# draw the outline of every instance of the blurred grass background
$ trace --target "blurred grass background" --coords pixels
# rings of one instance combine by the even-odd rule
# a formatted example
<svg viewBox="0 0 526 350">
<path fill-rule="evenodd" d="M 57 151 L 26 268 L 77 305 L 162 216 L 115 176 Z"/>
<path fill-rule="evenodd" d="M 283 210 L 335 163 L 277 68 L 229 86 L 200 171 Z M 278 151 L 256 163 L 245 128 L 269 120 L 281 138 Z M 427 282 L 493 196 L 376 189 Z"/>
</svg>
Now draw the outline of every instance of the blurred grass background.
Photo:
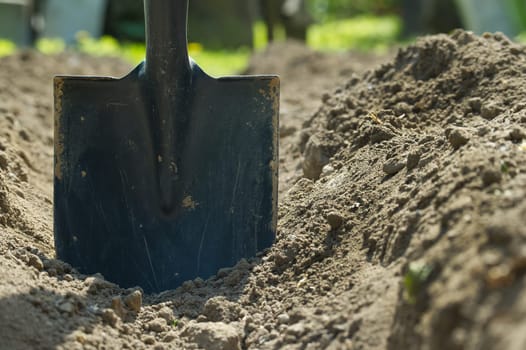
<svg viewBox="0 0 526 350">
<path fill-rule="evenodd" d="M 526 0 L 506 0 L 491 3 L 492 0 L 316 0 L 303 0 L 312 19 L 306 33 L 305 44 L 312 49 L 331 52 L 355 50 L 382 53 L 395 46 L 410 42 L 415 36 L 427 33 L 446 32 L 460 25 L 459 18 L 444 27 L 444 23 L 458 15 L 463 4 L 471 4 L 471 7 L 464 5 L 464 15 L 468 11 L 471 16 L 464 16 L 464 24 L 469 24 L 469 19 L 486 18 L 488 14 L 495 14 L 499 10 L 508 9 L 508 16 L 496 17 L 491 20 L 499 25 L 515 22 L 515 31 L 509 36 L 514 36 L 521 32 L 515 39 L 526 44 Z M 189 52 L 193 59 L 211 76 L 229 75 L 243 71 L 253 53 L 264 49 L 267 45 L 267 28 L 260 15 L 259 20 L 248 24 L 246 33 L 251 32 L 247 37 L 253 36 L 252 47 L 246 44 L 228 48 L 201 42 L 189 42 Z M 52 38 L 42 38 L 34 42 L 34 48 L 45 54 L 57 54 L 67 51 L 79 52 L 95 56 L 106 56 L 119 57 L 134 65 L 142 61 L 145 55 L 145 46 L 142 42 L 143 38 L 136 37 L 134 41 L 119 40 L 107 35 L 95 39 L 86 32 L 78 32 L 73 42 Z M 0 38 L 0 57 L 14 53 L 19 49 L 14 43 Z M 201 25 L 213 32 L 206 32 L 196 40 L 206 41 L 208 36 L 213 36 L 215 26 L 209 23 L 206 17 Z M 281 23 L 273 31 L 276 40 L 286 40 L 286 30 Z M 133 22 L 131 27 L 137 35 L 145 33 L 141 23 Z M 142 15 L 142 1 L 134 0 L 138 7 L 136 12 Z M 478 1 L 493 5 L 474 7 Z M 229 7 L 225 3 L 214 3 L 218 8 Z M 221 18 L 214 12 L 212 18 Z M 241 0 L 228 0 L 233 3 Z M 203 2 L 201 6 L 210 6 Z M 199 18 L 205 15 L 199 13 Z M 456 12 L 452 10 L 456 5 Z"/>
<path fill-rule="evenodd" d="M 354 18 L 329 20 L 323 23 L 315 24 L 309 28 L 307 38 L 307 45 L 313 49 L 325 51 L 344 51 L 353 50 L 382 52 L 386 50 L 397 42 L 401 28 L 401 20 L 395 16 L 380 16 L 362 15 Z M 145 55 L 145 45 L 141 43 L 121 42 L 110 36 L 103 36 L 97 39 L 90 37 L 87 33 L 79 32 L 76 37 L 76 43 L 67 47 L 63 39 L 47 38 L 37 40 L 35 46 L 37 50 L 45 54 L 58 54 L 68 50 L 75 51 L 96 56 L 104 56 L 119 57 L 133 64 L 137 64 L 143 60 Z M 190 56 L 209 74 L 215 76 L 234 74 L 242 71 L 246 67 L 253 50 L 247 47 L 219 50 L 208 49 L 199 43 L 189 43 Z M 254 51 L 262 50 L 268 45 L 265 24 L 261 21 L 254 23 Z M 9 41 L 0 39 L 0 57 L 12 54 L 17 50 L 16 45 Z M 277 40 L 285 40 L 285 33 L 278 28 L 277 33 Z"/>
</svg>

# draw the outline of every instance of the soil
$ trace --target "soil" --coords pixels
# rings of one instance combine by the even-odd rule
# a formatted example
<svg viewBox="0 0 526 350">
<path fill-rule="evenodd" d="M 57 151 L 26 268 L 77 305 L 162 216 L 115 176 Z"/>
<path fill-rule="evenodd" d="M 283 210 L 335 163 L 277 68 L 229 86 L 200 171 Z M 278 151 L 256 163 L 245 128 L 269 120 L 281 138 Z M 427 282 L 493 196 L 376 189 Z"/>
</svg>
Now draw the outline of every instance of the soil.
<svg viewBox="0 0 526 350">
<path fill-rule="evenodd" d="M 249 72 L 282 73 L 282 103 L 280 205 L 277 243 L 260 256 L 219 271 L 212 279 L 188 281 L 180 288 L 154 295 L 144 295 L 139 288 L 123 289 L 105 280 L 102 275 L 84 276 L 54 257 L 52 223 L 52 131 L 51 76 L 57 73 L 122 75 L 130 68 L 119 61 L 67 54 L 53 58 L 28 52 L 0 60 L 0 300 L 0 349 L 467 349 L 526 349 L 526 79 L 526 48 L 513 43 L 500 34 L 479 37 L 459 30 L 451 34 L 420 38 L 415 44 L 400 50 L 395 56 L 373 57 L 355 54 L 321 55 L 294 44 L 276 46 L 254 57 Z"/>
</svg>

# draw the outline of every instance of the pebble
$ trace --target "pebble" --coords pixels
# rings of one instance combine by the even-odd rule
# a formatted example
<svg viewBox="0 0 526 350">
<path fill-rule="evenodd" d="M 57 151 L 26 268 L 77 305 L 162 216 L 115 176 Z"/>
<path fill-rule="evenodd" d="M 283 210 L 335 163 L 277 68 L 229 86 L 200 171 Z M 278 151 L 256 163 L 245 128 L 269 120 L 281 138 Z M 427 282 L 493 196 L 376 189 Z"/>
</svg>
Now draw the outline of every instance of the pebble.
<svg viewBox="0 0 526 350">
<path fill-rule="evenodd" d="M 287 313 L 283 313 L 283 314 L 278 315 L 277 320 L 278 320 L 278 324 L 288 324 L 290 321 L 290 317 Z"/>
<path fill-rule="evenodd" d="M 344 218 L 341 213 L 334 211 L 328 214 L 326 219 L 330 226 L 332 230 L 336 230 L 336 229 L 340 228 L 344 221 Z"/>
<path fill-rule="evenodd" d="M 513 142 L 520 142 L 524 139 L 526 139 L 526 133 L 523 128 L 516 127 L 509 133 L 508 138 Z"/>
<path fill-rule="evenodd" d="M 489 120 L 493 119 L 503 112 L 503 109 L 493 102 L 489 102 L 491 103 L 485 104 L 481 107 L 481 114 L 482 118 Z"/>
<path fill-rule="evenodd" d="M 71 302 L 67 301 L 65 301 L 65 302 L 59 305 L 58 309 L 63 312 L 66 313 L 70 314 L 74 312 L 75 308 L 75 307 Z"/>
<path fill-rule="evenodd" d="M 34 267 L 36 270 L 41 271 L 44 269 L 44 265 L 42 261 L 37 255 L 30 253 L 28 253 L 28 265 Z"/>
<path fill-rule="evenodd" d="M 72 335 L 73 339 L 75 339 L 78 343 L 83 344 L 87 343 L 86 342 L 86 334 L 83 333 L 83 332 L 76 330 L 78 331 L 73 332 Z"/>
<path fill-rule="evenodd" d="M 182 335 L 187 338 L 192 342 L 197 344 L 201 348 L 209 350 L 240 350 L 241 348 L 240 336 L 237 330 L 233 326 L 220 322 L 206 322 L 202 323 L 196 323 L 191 325 L 186 328 Z"/>
<path fill-rule="evenodd" d="M 407 157 L 407 163 L 406 165 L 408 170 L 411 170 L 417 167 L 420 161 L 421 156 L 419 152 L 414 150 L 409 153 Z"/>
<path fill-rule="evenodd" d="M 169 307 L 165 306 L 158 312 L 158 316 L 162 318 L 168 322 L 170 322 L 174 319 L 174 315 L 173 310 Z"/>
<path fill-rule="evenodd" d="M 495 183 L 497 183 L 501 181 L 502 175 L 500 171 L 495 169 L 486 169 L 482 171 L 481 175 L 482 181 L 484 186 L 489 186 Z"/>
<path fill-rule="evenodd" d="M 388 175 L 393 175 L 397 173 L 405 167 L 405 161 L 400 160 L 395 158 L 392 158 L 387 161 L 383 166 L 383 171 Z"/>
<path fill-rule="evenodd" d="M 177 339 L 177 334 L 174 332 L 170 332 L 166 334 L 163 339 L 163 342 L 168 343 L 172 342 L 173 340 Z"/>
<path fill-rule="evenodd" d="M 103 279 L 103 276 L 99 275 L 94 275 L 96 276 L 91 276 L 86 278 L 84 282 L 85 285 L 89 287 L 89 291 L 91 294 L 95 294 L 100 291 L 106 289 L 111 289 L 116 287 L 116 285 L 110 282 Z"/>
<path fill-rule="evenodd" d="M 122 318 L 125 314 L 125 309 L 124 311 L 123 303 L 121 297 L 114 297 L 112 300 L 112 308 L 117 315 Z"/>
<path fill-rule="evenodd" d="M 137 290 L 130 294 L 125 297 L 124 300 L 125 305 L 133 311 L 137 313 L 140 312 L 142 305 L 142 295 L 141 291 Z"/>
<path fill-rule="evenodd" d="M 156 342 L 155 338 L 152 336 L 150 335 L 146 335 L 142 337 L 142 341 L 147 345 L 154 345 Z"/>
<path fill-rule="evenodd" d="M 446 135 L 449 142 L 453 148 L 458 149 L 468 143 L 470 139 L 470 135 L 465 129 L 457 128 L 452 128 L 454 129 L 450 129 L 446 130 Z"/>
<path fill-rule="evenodd" d="M 303 335 L 308 332 L 308 330 L 305 324 L 301 322 L 292 325 L 287 328 L 286 333 L 286 334 L 291 335 L 297 338 L 302 336 Z"/>
<path fill-rule="evenodd" d="M 326 177 L 332 175 L 335 171 L 335 169 L 332 165 L 328 164 L 322 168 L 322 172 L 320 177 Z"/>
<path fill-rule="evenodd" d="M 102 313 L 102 317 L 103 321 L 113 327 L 115 327 L 119 319 L 119 318 L 115 312 L 111 309 L 104 309 Z"/>
<path fill-rule="evenodd" d="M 328 155 L 324 152 L 321 140 L 314 136 L 309 139 L 306 145 L 304 156 L 304 160 L 302 165 L 303 169 L 304 177 L 313 180 L 317 180 L 320 176 L 322 172 L 323 167 L 329 163 L 329 159 Z"/>
<path fill-rule="evenodd" d="M 480 113 L 482 105 L 482 101 L 480 97 L 474 97 L 470 99 L 469 98 L 468 102 L 473 112 Z"/>
<path fill-rule="evenodd" d="M 8 160 L 6 152 L 0 151 L 0 169 L 5 170 L 6 170 L 8 165 Z"/>
<path fill-rule="evenodd" d="M 146 327 L 149 331 L 153 331 L 154 332 L 159 333 L 163 332 L 166 328 L 167 324 L 166 320 L 162 318 L 157 318 L 147 323 Z"/>
</svg>

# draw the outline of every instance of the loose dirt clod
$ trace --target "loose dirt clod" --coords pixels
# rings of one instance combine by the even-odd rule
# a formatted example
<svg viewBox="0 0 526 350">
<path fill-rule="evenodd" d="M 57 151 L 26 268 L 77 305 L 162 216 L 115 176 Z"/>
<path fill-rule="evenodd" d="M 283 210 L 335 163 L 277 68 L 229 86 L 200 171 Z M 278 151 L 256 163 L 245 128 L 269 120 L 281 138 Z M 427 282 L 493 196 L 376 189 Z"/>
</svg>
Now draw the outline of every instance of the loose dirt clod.
<svg viewBox="0 0 526 350">
<path fill-rule="evenodd" d="M 449 142 L 453 147 L 453 148 L 457 149 L 463 146 L 468 143 L 470 139 L 470 135 L 469 134 L 466 130 L 459 128 L 452 128 L 454 129 L 450 129 L 446 130 L 446 136 Z"/>
<path fill-rule="evenodd" d="M 191 325 L 183 332 L 183 336 L 189 337 L 190 341 L 198 345 L 200 348 L 214 350 L 240 350 L 241 348 L 239 335 L 237 330 L 231 326 L 224 323 L 216 322 L 207 322 L 205 323 L 196 323 Z"/>
<path fill-rule="evenodd" d="M 136 290 L 131 293 L 125 297 L 124 296 L 124 301 L 127 307 L 128 307 L 133 311 L 137 313 L 140 312 L 142 305 L 142 292 L 138 290 Z"/>
</svg>

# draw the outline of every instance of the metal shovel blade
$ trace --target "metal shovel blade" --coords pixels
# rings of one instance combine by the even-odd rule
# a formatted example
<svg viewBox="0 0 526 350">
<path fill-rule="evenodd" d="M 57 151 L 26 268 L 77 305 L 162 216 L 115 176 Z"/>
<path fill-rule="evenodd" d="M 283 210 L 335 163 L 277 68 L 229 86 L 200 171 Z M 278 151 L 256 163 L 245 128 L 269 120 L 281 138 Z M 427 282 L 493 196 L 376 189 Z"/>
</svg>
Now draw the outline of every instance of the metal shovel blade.
<svg viewBox="0 0 526 350">
<path fill-rule="evenodd" d="M 90 77 L 55 77 L 55 155 L 54 224 L 57 255 L 83 273 L 101 273 L 108 279 L 124 287 L 141 286 L 146 292 L 156 292 L 177 287 L 184 281 L 198 277 L 206 278 L 216 273 L 219 268 L 232 266 L 241 259 L 250 257 L 272 245 L 276 233 L 277 207 L 279 77 L 269 76 L 211 78 L 188 58 L 186 46 L 186 24 L 187 0 L 145 0 L 148 39 L 146 60 L 127 76 L 121 79 Z"/>
</svg>

